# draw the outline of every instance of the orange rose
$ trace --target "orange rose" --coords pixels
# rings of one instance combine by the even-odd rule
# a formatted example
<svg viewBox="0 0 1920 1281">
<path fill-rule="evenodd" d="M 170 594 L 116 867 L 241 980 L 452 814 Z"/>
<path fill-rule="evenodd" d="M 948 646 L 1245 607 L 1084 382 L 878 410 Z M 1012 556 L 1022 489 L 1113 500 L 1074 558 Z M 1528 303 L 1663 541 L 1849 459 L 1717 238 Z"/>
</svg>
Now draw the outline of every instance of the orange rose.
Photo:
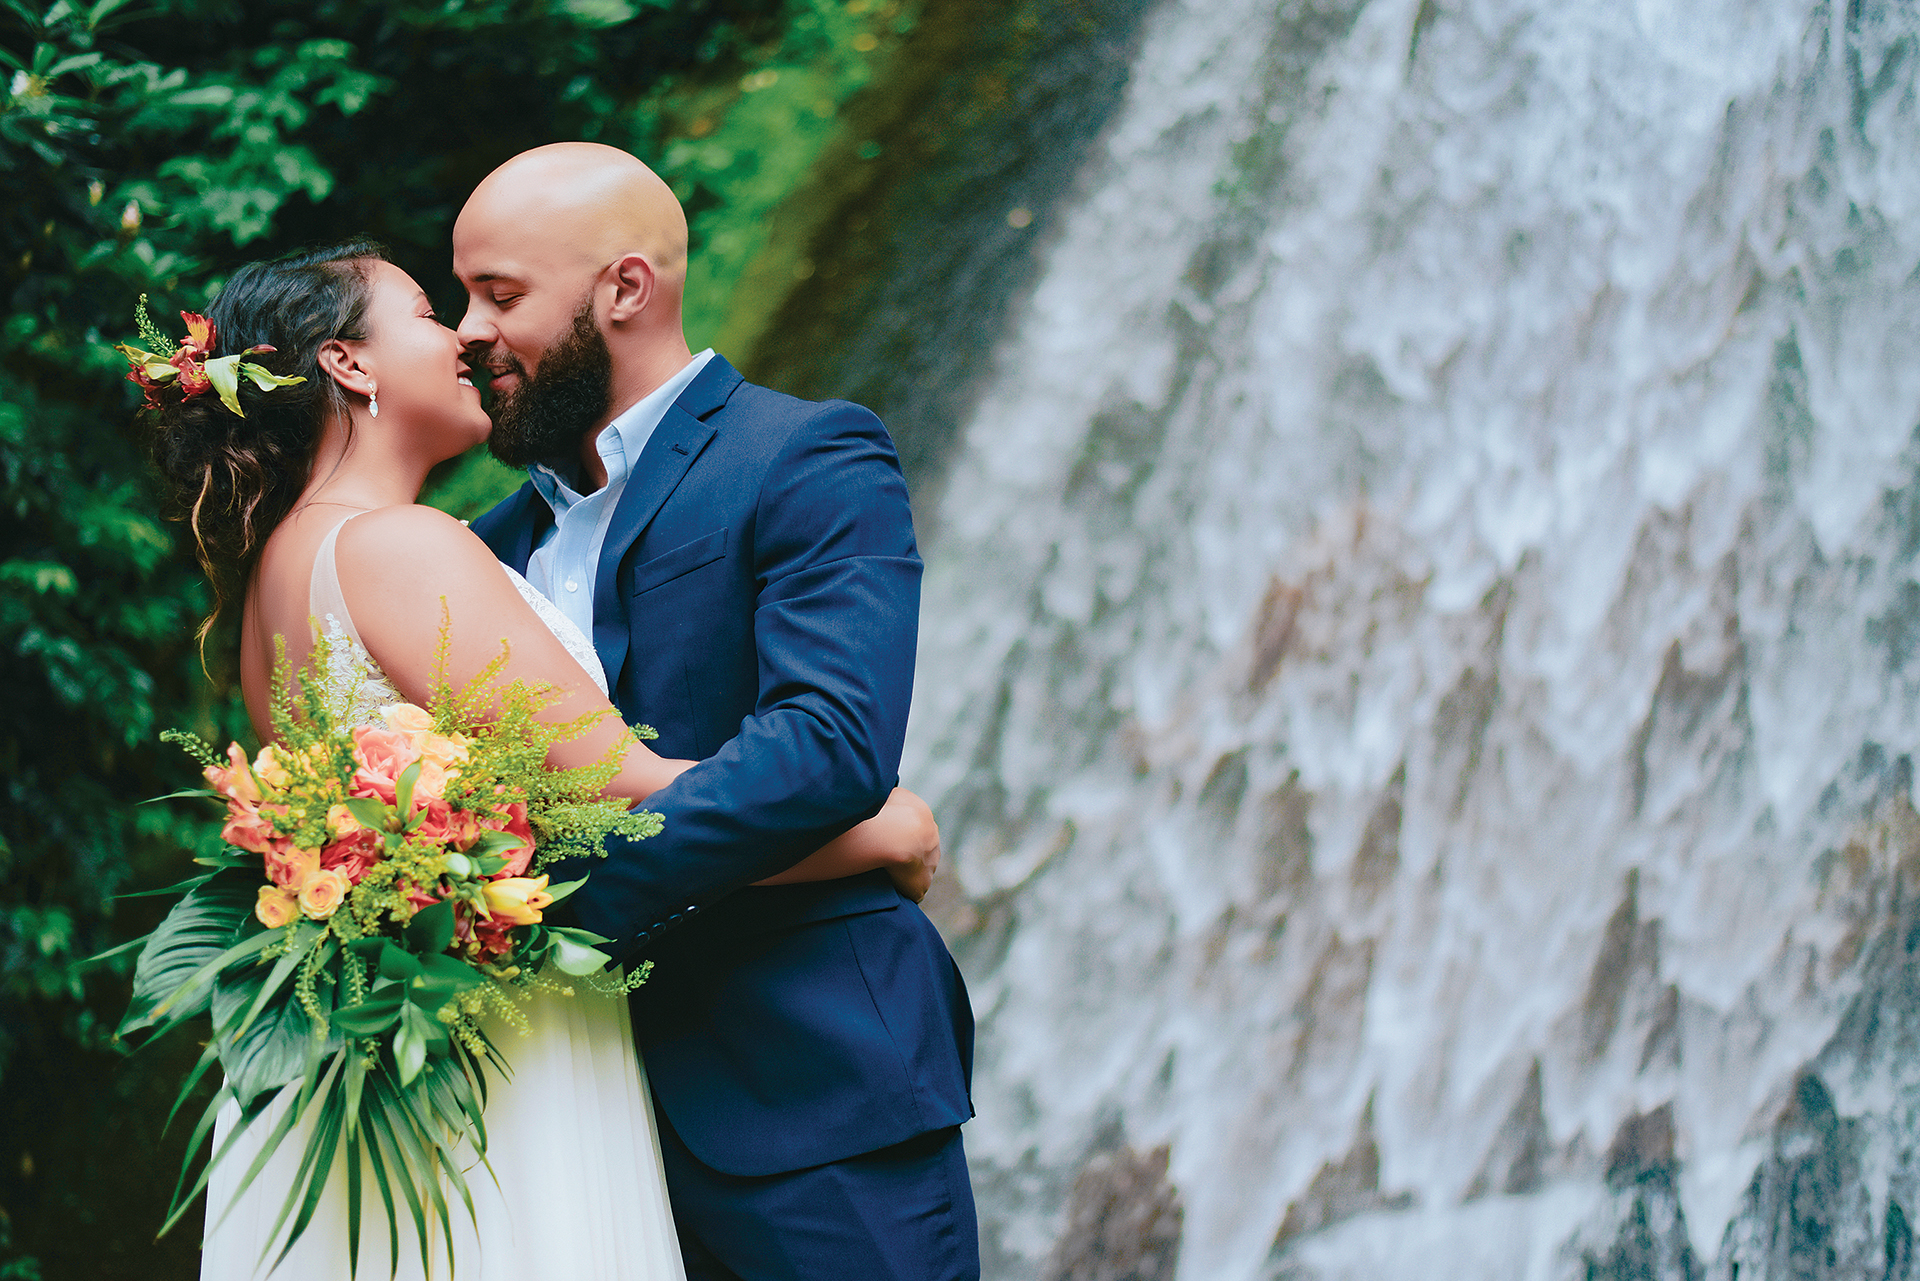
<svg viewBox="0 0 1920 1281">
<path fill-rule="evenodd" d="M 351 887 L 345 875 L 337 870 L 317 869 L 309 875 L 300 888 L 298 898 L 299 908 L 309 919 L 322 920 L 331 917 L 345 899 Z"/>
<path fill-rule="evenodd" d="M 293 892 L 277 886 L 269 885 L 260 887 L 254 913 L 257 919 L 269 929 L 279 928 L 288 924 L 299 916 L 298 898 Z"/>
</svg>

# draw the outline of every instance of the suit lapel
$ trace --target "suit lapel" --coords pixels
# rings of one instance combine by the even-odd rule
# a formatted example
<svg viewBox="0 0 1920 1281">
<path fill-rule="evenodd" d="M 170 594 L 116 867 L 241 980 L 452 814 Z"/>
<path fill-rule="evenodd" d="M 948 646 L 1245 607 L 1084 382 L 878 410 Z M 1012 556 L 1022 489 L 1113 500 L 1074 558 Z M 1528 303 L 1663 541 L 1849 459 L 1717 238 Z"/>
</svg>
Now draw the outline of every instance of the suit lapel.
<svg viewBox="0 0 1920 1281">
<path fill-rule="evenodd" d="M 473 528 L 499 559 L 520 573 L 524 574 L 539 535 L 552 521 L 551 509 L 529 481 L 513 494 L 497 518 L 491 512 L 474 522 Z"/>
<path fill-rule="evenodd" d="M 627 652 L 629 626 L 625 605 L 616 594 L 619 566 L 628 549 L 639 539 L 716 431 L 716 425 L 705 420 L 722 406 L 743 378 L 717 353 L 667 412 L 644 447 L 615 508 L 602 549 L 594 587 L 594 645 L 610 684 L 617 683 Z"/>
</svg>

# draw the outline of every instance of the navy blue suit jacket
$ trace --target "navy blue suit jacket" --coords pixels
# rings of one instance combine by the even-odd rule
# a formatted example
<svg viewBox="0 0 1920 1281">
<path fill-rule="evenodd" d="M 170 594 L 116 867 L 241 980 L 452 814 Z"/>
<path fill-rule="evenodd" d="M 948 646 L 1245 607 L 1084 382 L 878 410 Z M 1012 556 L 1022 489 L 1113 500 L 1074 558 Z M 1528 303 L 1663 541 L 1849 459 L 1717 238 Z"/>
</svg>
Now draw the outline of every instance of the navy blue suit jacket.
<svg viewBox="0 0 1920 1281">
<path fill-rule="evenodd" d="M 764 1176 L 866 1153 L 968 1119 L 973 1020 L 958 972 L 931 922 L 880 873 L 812 885 L 753 887 L 879 809 L 896 780 L 912 685 L 921 573 L 906 490 L 889 435 L 871 412 L 846 402 L 809 403 L 750 384 L 716 355 L 672 406 L 642 452 L 617 503 L 594 585 L 594 643 L 623 716 L 656 727 L 661 754 L 701 761 L 646 803 L 666 820 L 662 836 L 618 845 L 568 904 L 581 925 L 614 940 L 622 960 L 653 959 L 653 978 L 633 996 L 633 1019 L 657 1102 L 692 1153 L 722 1173 Z M 503 561 L 522 571 L 553 514 L 529 483 L 472 525 Z"/>
</svg>

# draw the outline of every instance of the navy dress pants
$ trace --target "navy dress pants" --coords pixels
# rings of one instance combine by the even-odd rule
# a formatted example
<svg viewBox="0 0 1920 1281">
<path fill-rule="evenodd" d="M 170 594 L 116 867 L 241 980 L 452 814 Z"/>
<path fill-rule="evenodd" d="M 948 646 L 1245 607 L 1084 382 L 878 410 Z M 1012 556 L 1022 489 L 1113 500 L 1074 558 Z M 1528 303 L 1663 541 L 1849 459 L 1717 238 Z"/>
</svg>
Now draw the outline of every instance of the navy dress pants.
<svg viewBox="0 0 1920 1281">
<path fill-rule="evenodd" d="M 935 1131 L 881 1150 L 829 1164 L 776 1175 L 751 1177 L 722 1174 L 696 1159 L 675 1134 L 663 1111 L 656 1111 L 668 1183 L 689 1281 L 979 1281 L 980 1269 L 977 1221 L 959 1127 Z"/>
</svg>

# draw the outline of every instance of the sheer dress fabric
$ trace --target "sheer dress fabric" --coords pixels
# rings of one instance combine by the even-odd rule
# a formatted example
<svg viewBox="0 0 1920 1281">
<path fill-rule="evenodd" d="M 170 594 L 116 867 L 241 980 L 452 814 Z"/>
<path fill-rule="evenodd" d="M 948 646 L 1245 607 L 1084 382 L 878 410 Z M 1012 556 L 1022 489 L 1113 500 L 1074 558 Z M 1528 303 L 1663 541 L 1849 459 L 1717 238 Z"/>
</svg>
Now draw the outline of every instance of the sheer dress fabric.
<svg viewBox="0 0 1920 1281">
<path fill-rule="evenodd" d="M 462 1169 L 475 1204 L 478 1227 L 448 1188 L 454 1241 L 451 1261 L 435 1227 L 429 1268 L 423 1274 L 416 1228 L 396 1189 L 401 1279 L 521 1281 L 560 1276 L 573 1281 L 686 1281 L 667 1194 L 651 1099 L 633 1043 L 626 999 L 575 986 L 573 996 L 541 991 L 523 1008 L 532 1030 L 526 1035 L 500 1023 L 486 1029 L 511 1066 L 512 1080 L 489 1079 L 487 1167 L 468 1151 Z M 277 1115 L 271 1108 L 239 1141 L 210 1179 L 201 1281 L 343 1281 L 348 1276 L 345 1171 L 338 1156 L 316 1216 L 283 1264 L 268 1272 L 285 1236 L 268 1241 L 304 1149 L 307 1125 L 296 1128 L 237 1203 L 233 1193 Z M 371 720 L 385 707 L 403 700 L 362 645 L 338 585 L 333 547 L 344 520 L 324 537 L 313 568 L 310 611 L 331 640 L 324 693 L 353 722 Z M 390 1272 L 386 1213 L 371 1175 L 363 1175 L 358 1275 L 377 1281 Z M 509 567 L 501 568 L 603 693 L 606 688 L 594 650 L 576 626 Z M 220 1114 L 212 1147 L 217 1152 L 239 1117 L 231 1102 Z"/>
</svg>

